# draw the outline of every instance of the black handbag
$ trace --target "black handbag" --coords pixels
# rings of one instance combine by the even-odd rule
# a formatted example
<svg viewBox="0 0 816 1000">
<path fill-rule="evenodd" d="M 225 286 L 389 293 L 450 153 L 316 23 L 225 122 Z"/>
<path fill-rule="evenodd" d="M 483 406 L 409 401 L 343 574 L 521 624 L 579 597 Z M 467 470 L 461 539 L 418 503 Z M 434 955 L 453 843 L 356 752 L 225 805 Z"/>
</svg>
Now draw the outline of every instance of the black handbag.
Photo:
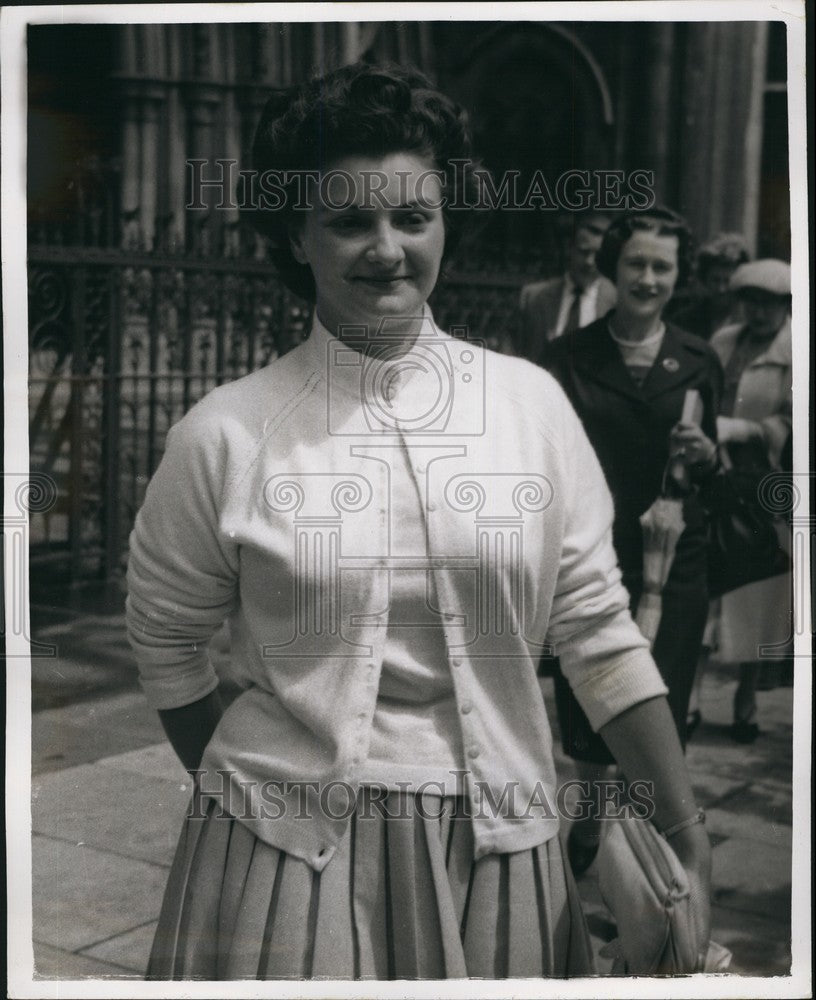
<svg viewBox="0 0 816 1000">
<path fill-rule="evenodd" d="M 701 488 L 700 495 L 709 515 L 708 570 L 709 595 L 714 598 L 746 585 L 787 572 L 791 566 L 791 558 L 781 544 L 777 518 L 772 511 L 765 509 L 759 501 L 755 481 L 750 486 L 742 482 L 727 458 L 725 450 L 721 449 L 722 465 Z"/>
</svg>

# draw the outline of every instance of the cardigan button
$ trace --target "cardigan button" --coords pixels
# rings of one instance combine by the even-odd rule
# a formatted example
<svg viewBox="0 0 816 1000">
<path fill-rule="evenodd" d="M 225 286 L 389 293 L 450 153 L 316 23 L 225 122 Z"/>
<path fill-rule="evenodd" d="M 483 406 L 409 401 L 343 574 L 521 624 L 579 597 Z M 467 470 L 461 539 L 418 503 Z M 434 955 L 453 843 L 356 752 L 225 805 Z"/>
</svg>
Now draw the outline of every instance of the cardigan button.
<svg viewBox="0 0 816 1000">
<path fill-rule="evenodd" d="M 437 510 L 436 504 L 432 501 L 427 504 L 427 511 L 429 512 L 433 512 Z"/>
<path fill-rule="evenodd" d="M 457 667 L 461 666 L 463 662 L 461 658 L 456 657 L 451 660 L 452 666 Z"/>
<path fill-rule="evenodd" d="M 480 748 L 476 746 L 472 746 L 468 751 L 468 757 L 472 759 L 478 758 L 480 754 Z"/>
<path fill-rule="evenodd" d="M 472 710 L 473 706 L 470 701 L 466 701 L 461 704 L 460 708 L 461 714 L 465 715 L 469 714 Z"/>
</svg>

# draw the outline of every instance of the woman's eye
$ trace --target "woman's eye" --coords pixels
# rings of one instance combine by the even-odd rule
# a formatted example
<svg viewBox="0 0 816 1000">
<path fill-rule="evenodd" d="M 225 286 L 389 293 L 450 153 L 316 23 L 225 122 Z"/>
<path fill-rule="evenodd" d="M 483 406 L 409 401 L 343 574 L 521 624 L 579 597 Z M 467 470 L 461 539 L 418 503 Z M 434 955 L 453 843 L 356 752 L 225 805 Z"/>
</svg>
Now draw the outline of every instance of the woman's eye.
<svg viewBox="0 0 816 1000">
<path fill-rule="evenodd" d="M 341 216 L 330 221 L 330 228 L 340 231 L 354 231 L 363 228 L 363 221 L 355 216 Z"/>
<path fill-rule="evenodd" d="M 427 222 L 427 218 L 423 213 L 417 212 L 413 212 L 403 216 L 400 220 L 402 224 L 408 228 L 422 228 Z"/>
</svg>

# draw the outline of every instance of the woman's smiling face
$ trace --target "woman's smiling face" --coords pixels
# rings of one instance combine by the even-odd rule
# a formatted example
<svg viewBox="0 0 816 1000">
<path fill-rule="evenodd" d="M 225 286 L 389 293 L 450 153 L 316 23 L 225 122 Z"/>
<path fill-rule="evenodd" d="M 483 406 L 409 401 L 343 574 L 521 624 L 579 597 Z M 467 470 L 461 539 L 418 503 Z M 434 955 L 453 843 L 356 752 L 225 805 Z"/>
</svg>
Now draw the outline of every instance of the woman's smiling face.
<svg viewBox="0 0 816 1000">
<path fill-rule="evenodd" d="M 310 266 L 315 279 L 317 315 L 326 328 L 338 337 L 343 326 L 368 326 L 368 336 L 374 335 L 384 317 L 407 319 L 405 331 L 416 330 L 426 301 L 436 283 L 443 253 L 445 237 L 442 209 L 442 182 L 432 162 L 416 154 L 407 152 L 378 157 L 348 156 L 333 164 L 330 172 L 336 175 L 323 192 L 326 202 L 311 208 L 291 238 L 292 251 L 297 261 Z"/>
<path fill-rule="evenodd" d="M 659 235 L 646 231 L 636 231 L 621 249 L 617 267 L 618 312 L 627 315 L 644 320 L 658 316 L 673 294 L 678 276 L 678 237 L 674 235 Z"/>
</svg>

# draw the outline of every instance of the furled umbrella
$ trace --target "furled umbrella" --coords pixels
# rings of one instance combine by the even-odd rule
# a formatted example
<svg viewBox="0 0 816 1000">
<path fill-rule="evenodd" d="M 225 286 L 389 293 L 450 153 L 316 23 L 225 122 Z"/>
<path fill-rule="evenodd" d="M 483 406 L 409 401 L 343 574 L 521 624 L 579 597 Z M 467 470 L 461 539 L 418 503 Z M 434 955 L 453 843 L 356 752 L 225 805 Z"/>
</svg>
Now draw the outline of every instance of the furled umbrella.
<svg viewBox="0 0 816 1000">
<path fill-rule="evenodd" d="M 656 637 L 662 613 L 662 593 L 668 578 L 674 558 L 678 541 L 685 527 L 683 516 L 683 500 L 660 495 L 640 518 L 643 534 L 643 588 L 635 616 L 636 623 L 644 636 L 652 646 Z"/>
<path fill-rule="evenodd" d="M 658 630 L 662 613 L 662 593 L 668 578 L 674 558 L 678 541 L 685 527 L 682 496 L 688 493 L 691 483 L 683 463 L 675 456 L 668 464 L 664 472 L 661 494 L 652 505 L 639 519 L 643 530 L 643 589 L 635 617 L 636 623 L 652 648 Z M 697 389 L 688 389 L 685 394 L 680 423 L 700 424 L 703 412 L 702 400 Z"/>
</svg>

